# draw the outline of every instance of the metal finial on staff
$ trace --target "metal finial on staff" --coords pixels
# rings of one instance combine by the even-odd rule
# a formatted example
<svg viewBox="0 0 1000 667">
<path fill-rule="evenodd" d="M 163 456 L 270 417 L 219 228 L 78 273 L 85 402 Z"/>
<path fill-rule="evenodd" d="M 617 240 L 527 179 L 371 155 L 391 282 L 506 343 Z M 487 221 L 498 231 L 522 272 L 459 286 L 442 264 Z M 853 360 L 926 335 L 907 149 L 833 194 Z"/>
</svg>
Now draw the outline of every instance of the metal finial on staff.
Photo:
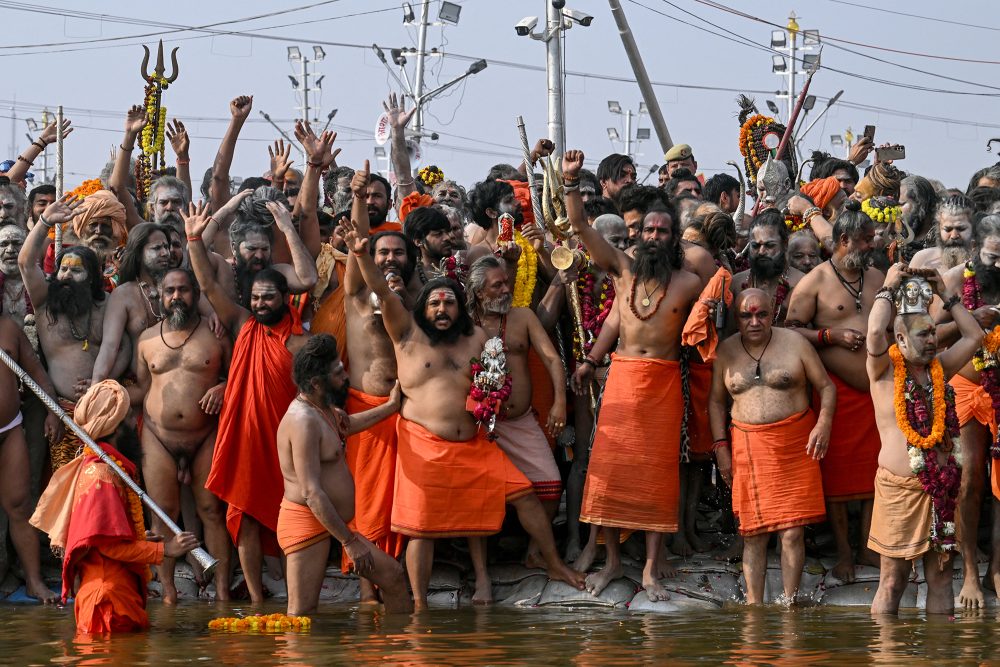
<svg viewBox="0 0 1000 667">
<path fill-rule="evenodd" d="M 57 112 L 56 127 L 56 143 L 57 147 L 56 154 L 56 200 L 60 200 L 64 193 L 64 154 L 63 107 L 60 105 Z M 63 240 L 63 224 L 56 224 L 54 230 L 55 238 L 54 249 L 56 258 L 61 251 Z"/>
<path fill-rule="evenodd" d="M 517 124 L 521 141 L 526 172 L 531 195 L 531 203 L 535 221 L 538 226 L 544 230 L 544 225 L 539 197 L 537 193 L 535 177 L 530 156 L 530 150 L 525 125 L 522 116 L 517 116 Z"/>
<path fill-rule="evenodd" d="M 111 468 L 140 499 L 166 526 L 175 535 L 182 531 L 167 513 L 163 511 L 130 476 L 116 464 L 112 458 L 74 421 L 66 413 L 14 360 L 4 349 L 0 347 L 0 359 L 18 378 L 26 386 L 32 390 L 46 406 L 53 413 L 85 444 L 106 464 Z M 190 552 L 203 568 L 206 578 L 210 578 L 219 562 L 202 548 L 198 547 Z"/>
</svg>

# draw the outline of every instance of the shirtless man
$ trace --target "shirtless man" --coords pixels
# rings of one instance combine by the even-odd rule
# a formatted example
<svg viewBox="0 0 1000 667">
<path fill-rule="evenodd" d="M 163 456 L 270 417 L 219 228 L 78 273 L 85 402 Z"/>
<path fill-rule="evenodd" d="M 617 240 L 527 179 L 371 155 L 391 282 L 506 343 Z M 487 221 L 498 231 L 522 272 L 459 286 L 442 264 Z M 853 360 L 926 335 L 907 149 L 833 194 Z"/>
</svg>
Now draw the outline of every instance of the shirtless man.
<svg viewBox="0 0 1000 667">
<path fill-rule="evenodd" d="M 931 385 L 932 401 L 945 401 L 948 384 L 935 389 L 932 368 L 939 363 L 944 383 L 962 368 L 982 344 L 983 332 L 978 322 L 963 306 L 959 297 L 945 286 L 939 271 L 926 278 L 956 323 L 961 337 L 955 344 L 939 354 L 936 327 L 926 311 L 926 303 L 905 307 L 907 314 L 897 314 L 900 286 L 908 279 L 908 271 L 902 263 L 890 267 L 870 314 L 867 336 L 867 371 L 882 443 L 879 455 L 875 507 L 869 546 L 882 555 L 879 586 L 872 604 L 871 614 L 896 614 L 902 597 L 909 583 L 914 560 L 922 555 L 927 586 L 926 613 L 954 614 L 954 599 L 952 569 L 955 538 L 938 529 L 938 542 L 931 537 L 933 516 L 940 511 L 926 495 L 912 467 L 911 447 L 897 422 L 908 417 L 896 413 L 895 364 L 902 364 L 908 379 L 921 388 Z M 946 432 L 940 441 L 930 444 L 923 457 L 933 456 L 940 467 L 952 465 L 951 449 L 953 434 Z M 945 490 L 952 503 L 957 499 L 958 488 Z M 886 333 L 891 323 L 893 327 L 893 339 Z"/>
<path fill-rule="evenodd" d="M 785 321 L 792 291 L 804 275 L 801 271 L 788 265 L 786 253 L 789 240 L 789 233 L 782 214 L 774 209 L 768 209 L 755 218 L 750 228 L 749 251 L 750 268 L 733 276 L 733 295 L 738 298 L 741 290 L 749 287 L 762 289 L 774 300 L 775 306 L 772 312 L 775 325 L 782 326 Z"/>
<path fill-rule="evenodd" d="M 38 535 L 28 522 L 33 510 L 30 494 L 30 476 L 29 456 L 18 398 L 19 380 L 7 366 L 0 362 L 0 395 L 6 398 L 0 402 L 0 504 L 9 518 L 9 533 L 23 568 L 27 595 L 45 603 L 56 602 L 60 597 L 47 587 L 42 578 L 40 568 Z M 9 316 L 1 315 L 0 320 L 0 347 L 17 363 L 51 396 L 55 395 L 55 388 L 20 328 Z M 50 411 L 44 421 L 44 437 L 52 444 L 62 439 L 63 429 L 61 421 Z"/>
<path fill-rule="evenodd" d="M 830 260 L 819 265 L 800 280 L 790 297 L 786 326 L 796 330 L 815 346 L 837 390 L 837 404 L 829 451 L 822 462 L 824 491 L 828 505 L 827 511 L 837 544 L 838 559 L 832 574 L 844 582 L 854 581 L 855 562 L 850 543 L 847 516 L 847 501 L 862 499 L 862 512 L 858 562 L 878 567 L 879 561 L 867 546 L 879 444 L 879 437 L 871 401 L 864 351 L 866 321 L 883 274 L 868 265 L 867 258 L 871 250 L 875 235 L 873 223 L 856 202 L 851 201 L 833 225 L 834 253 Z"/>
<path fill-rule="evenodd" d="M 348 253 L 344 278 L 344 311 L 350 386 L 347 399 L 347 409 L 350 414 L 387 401 L 396 379 L 396 359 L 391 341 L 383 323 L 380 306 L 373 303 L 373 293 L 364 280 L 356 255 Z M 394 557 L 402 555 L 402 537 L 390 532 L 391 510 L 397 441 L 394 417 L 358 436 L 347 438 L 346 458 L 358 495 L 355 523 L 363 537 Z M 411 307 L 412 302 L 405 287 L 413 275 L 417 260 L 416 249 L 400 231 L 382 231 L 372 238 L 374 261 L 393 289 L 395 296 Z M 353 173 L 350 187 L 353 193 L 352 216 L 363 236 L 369 233 L 368 214 L 369 164 L 366 160 L 364 169 Z M 377 601 L 372 583 L 362 575 L 360 596 L 363 603 Z"/>
<path fill-rule="evenodd" d="M 341 543 L 357 574 L 379 586 L 387 612 L 410 612 L 413 608 L 400 564 L 373 544 L 363 535 L 347 527 L 355 512 L 354 482 L 345 460 L 345 439 L 349 431 L 357 432 L 398 410 L 400 395 L 397 384 L 390 400 L 381 406 L 348 418 L 343 413 L 349 382 L 346 372 L 338 357 L 335 338 L 325 333 L 310 339 L 296 354 L 293 361 L 293 374 L 299 392 L 282 419 L 277 432 L 278 457 L 284 482 L 284 491 L 278 523 L 278 539 L 287 557 L 288 615 L 304 615 L 316 610 L 328 559 L 332 535 Z"/>
<path fill-rule="evenodd" d="M 793 604 L 798 590 L 805 558 L 804 527 L 825 518 L 819 461 L 826 454 L 837 394 L 816 351 L 798 334 L 773 325 L 773 299 L 761 289 L 744 289 L 735 305 L 738 333 L 720 343 L 714 365 L 712 392 L 708 406 L 720 475 L 733 488 L 733 503 L 745 541 L 742 560 L 749 604 L 763 603 L 768 544 L 773 533 L 777 533 L 781 544 L 782 579 L 786 604 Z M 813 388 L 822 397 L 818 416 L 810 407 Z M 729 434 L 726 405 L 731 396 L 732 438 Z"/>
<path fill-rule="evenodd" d="M 71 411 L 76 399 L 87 389 L 101 345 L 107 302 L 100 265 L 94 252 L 83 246 L 66 247 L 56 259 L 58 270 L 53 278 L 47 280 L 39 264 L 48 241 L 47 234 L 53 225 L 66 223 L 73 218 L 81 202 L 72 195 L 67 195 L 48 207 L 28 236 L 18 258 L 18 264 L 23 281 L 34 308 L 40 345 L 45 357 L 58 400 L 64 409 Z M 74 458 L 80 442 L 73 435 L 67 434 L 61 443 L 51 443 L 54 469 Z M 114 377 L 123 372 L 128 362 L 128 355 L 121 350 L 111 369 Z"/>
<path fill-rule="evenodd" d="M 969 260 L 972 255 L 974 228 L 972 218 L 975 210 L 973 202 L 965 195 L 953 195 L 939 199 L 934 213 L 934 217 L 938 232 L 936 245 L 917 252 L 909 264 L 910 268 L 938 268 L 944 272 Z"/>
<path fill-rule="evenodd" d="M 693 302 L 698 298 L 703 285 L 698 276 L 683 269 L 683 255 L 680 245 L 679 219 L 670 207 L 658 204 L 646 212 L 635 259 L 612 246 L 587 223 L 579 193 L 574 190 L 584 158 L 582 151 L 570 150 L 563 157 L 563 176 L 569 188 L 566 199 L 569 220 L 595 263 L 613 277 L 620 316 L 620 341 L 606 384 L 587 476 L 581 520 L 603 527 L 608 556 L 604 569 L 587 577 L 587 590 L 598 596 L 621 572 L 619 537 L 622 528 L 646 531 L 646 560 L 641 581 L 651 602 L 669 597 L 660 583 L 661 566 L 658 562 L 664 534 L 678 531 L 680 435 L 683 408 L 679 359 L 681 349 L 680 334 Z"/>
<path fill-rule="evenodd" d="M 531 408 L 532 386 L 528 363 L 528 352 L 532 349 L 538 354 L 549 373 L 555 396 L 548 418 L 547 428 L 552 437 L 557 438 L 566 424 L 566 383 L 561 361 L 539 318 L 529 308 L 511 308 L 512 295 L 505 262 L 491 255 L 485 255 L 471 266 L 467 280 L 467 306 L 477 326 L 482 328 L 490 338 L 499 337 L 504 341 L 508 371 L 512 378 L 512 392 L 505 404 L 506 413 L 497 423 L 495 431 L 497 444 L 532 484 L 536 495 L 542 503 L 550 522 L 555 516 L 562 493 L 561 477 L 551 449 Z M 486 539 L 470 537 L 470 551 L 476 575 L 474 602 L 481 603 L 493 602 L 491 582 L 486 566 Z M 529 544 L 525 565 L 530 568 L 545 567 L 536 541 Z"/>
<path fill-rule="evenodd" d="M 216 337 L 198 312 L 200 291 L 194 276 L 187 269 L 170 269 L 160 281 L 158 310 L 165 318 L 144 331 L 138 339 L 136 356 L 137 378 L 135 395 L 143 397 L 142 464 L 144 484 L 151 498 L 175 520 L 179 514 L 181 485 L 190 485 L 205 532 L 205 542 L 210 553 L 220 561 L 215 574 L 216 600 L 229 600 L 230 547 L 222 504 L 205 486 L 213 455 L 219 413 L 226 384 L 225 378 L 230 346 Z M 159 576 L 163 589 L 163 601 L 169 605 L 177 602 L 177 592 L 174 583 L 174 560 L 165 558 Z M 167 530 L 154 514 L 154 532 L 163 533 Z"/>
<path fill-rule="evenodd" d="M 30 312 L 30 301 L 18 267 L 18 257 L 27 236 L 27 231 L 20 226 L 11 224 L 0 227 L 0 286 L 2 286 L 2 301 L 0 301 L 0 313 L 9 315 L 19 327 L 24 327 L 26 315 Z"/>
<path fill-rule="evenodd" d="M 135 372 L 136 362 L 135 348 L 142 333 L 163 319 L 158 290 L 159 281 L 169 267 L 170 259 L 169 242 L 164 228 L 154 223 L 141 223 L 132 229 L 120 260 L 118 273 L 119 283 L 108 298 L 107 312 L 104 320 L 102 349 L 95 363 L 92 382 L 96 383 L 108 377 L 113 363 L 122 347 L 127 351 L 132 371 Z"/>
<path fill-rule="evenodd" d="M 814 234 L 807 230 L 800 230 L 789 237 L 786 256 L 788 265 L 804 274 L 809 272 L 819 264 L 821 259 L 819 242 Z"/>
<path fill-rule="evenodd" d="M 344 222 L 344 236 L 349 250 L 357 256 L 366 282 L 380 300 L 386 329 L 393 342 L 400 384 L 407 398 L 400 415 L 397 474 L 392 529 L 411 537 L 406 552 L 407 570 L 417 609 L 426 608 L 435 537 L 449 535 L 485 535 L 498 531 L 503 520 L 505 501 L 514 505 L 523 527 L 539 544 L 550 577 L 583 588 L 583 575 L 570 570 L 559 558 L 545 512 L 526 478 L 516 470 L 495 444 L 486 439 L 466 406 L 472 381 L 470 359 L 481 355 L 488 337 L 481 328 L 475 327 L 460 301 L 461 286 L 447 278 L 434 279 L 423 288 L 412 315 L 395 296 L 367 250 L 369 239 L 358 231 L 353 222 Z M 421 484 L 420 480 L 438 480 L 435 486 Z"/>
</svg>

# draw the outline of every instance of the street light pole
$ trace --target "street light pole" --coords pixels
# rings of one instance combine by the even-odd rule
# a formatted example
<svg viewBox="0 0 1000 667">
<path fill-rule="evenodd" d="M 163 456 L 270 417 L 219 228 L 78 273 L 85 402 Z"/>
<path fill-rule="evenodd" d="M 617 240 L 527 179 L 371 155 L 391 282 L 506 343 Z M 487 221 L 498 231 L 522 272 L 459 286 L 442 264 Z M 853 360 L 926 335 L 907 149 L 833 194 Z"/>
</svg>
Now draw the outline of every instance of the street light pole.
<svg viewBox="0 0 1000 667">
<path fill-rule="evenodd" d="M 422 96 L 424 79 L 427 33 L 429 18 L 429 6 L 430 0 L 423 0 L 422 5 L 416 59 L 414 89 L 414 99 L 419 100 Z M 423 105 L 418 103 L 414 116 L 414 130 L 418 137 L 421 133 L 423 126 Z"/>
<path fill-rule="evenodd" d="M 789 38 L 790 60 L 788 70 L 788 113 L 787 118 L 791 119 L 796 98 L 795 87 L 795 77 L 797 69 L 796 60 L 796 48 L 797 34 L 799 29 L 794 11 L 789 14 L 789 20 L 786 28 L 789 34 Z"/>
<path fill-rule="evenodd" d="M 625 151 L 626 155 L 631 156 L 632 152 L 632 132 L 631 128 L 632 112 L 629 108 L 625 113 Z"/>
<path fill-rule="evenodd" d="M 561 10 L 556 8 L 552 2 L 545 0 L 546 10 L 546 32 L 549 36 L 546 42 L 546 63 L 548 94 L 548 136 L 561 152 L 566 150 L 563 105 L 562 47 L 559 32 L 563 29 L 562 24 L 563 19 Z"/>
<path fill-rule="evenodd" d="M 301 71 L 303 90 L 303 121 L 307 123 L 309 122 L 310 111 L 309 100 L 309 76 L 308 67 L 309 59 L 303 55 L 301 62 Z"/>
</svg>

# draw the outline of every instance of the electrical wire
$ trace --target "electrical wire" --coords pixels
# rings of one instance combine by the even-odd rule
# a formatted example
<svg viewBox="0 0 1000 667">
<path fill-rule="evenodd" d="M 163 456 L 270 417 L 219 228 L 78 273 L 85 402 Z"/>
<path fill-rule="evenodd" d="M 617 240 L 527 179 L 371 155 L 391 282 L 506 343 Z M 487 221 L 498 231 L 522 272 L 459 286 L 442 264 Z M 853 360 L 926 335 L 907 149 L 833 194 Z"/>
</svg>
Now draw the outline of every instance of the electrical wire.
<svg viewBox="0 0 1000 667">
<path fill-rule="evenodd" d="M 987 26 L 968 23 L 935 17 L 931 17 L 894 10 L 887 9 L 869 4 L 863 4 L 851 2 L 844 0 L 825 0 L 828 2 L 860 8 L 868 10 L 886 13 L 894 15 L 931 21 L 935 23 L 942 23 L 971 28 L 1000 32 L 1000 27 Z"/>
</svg>

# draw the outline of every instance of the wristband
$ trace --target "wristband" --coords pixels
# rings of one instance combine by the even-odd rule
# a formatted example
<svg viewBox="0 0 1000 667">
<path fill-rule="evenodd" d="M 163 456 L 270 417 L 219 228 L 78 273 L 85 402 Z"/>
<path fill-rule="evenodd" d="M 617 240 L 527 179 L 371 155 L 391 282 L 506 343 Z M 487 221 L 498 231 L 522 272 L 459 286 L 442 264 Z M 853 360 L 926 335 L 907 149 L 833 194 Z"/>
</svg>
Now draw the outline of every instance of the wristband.
<svg viewBox="0 0 1000 667">
<path fill-rule="evenodd" d="M 724 438 L 713 441 L 712 448 L 712 452 L 714 453 L 720 449 L 724 447 L 729 447 L 730 444 L 727 438 Z"/>
<path fill-rule="evenodd" d="M 189 235 L 188 234 L 187 239 L 190 242 L 199 241 L 203 240 L 201 235 Z"/>
<path fill-rule="evenodd" d="M 176 160 L 176 164 L 179 165 L 189 165 L 190 163 L 190 159 L 185 159 L 177 158 Z"/>
<path fill-rule="evenodd" d="M 953 307 L 957 305 L 961 302 L 961 298 L 956 294 L 943 303 L 943 309 L 946 311 L 950 311 Z"/>
<path fill-rule="evenodd" d="M 307 161 L 307 165 L 313 167 L 317 169 L 322 169 L 322 162 Z"/>
<path fill-rule="evenodd" d="M 579 181 L 571 185 L 564 185 L 563 189 L 565 193 L 574 192 L 579 192 Z"/>
<path fill-rule="evenodd" d="M 17 156 L 17 161 L 26 163 L 30 166 L 33 165 L 33 161 L 27 159 L 20 155 Z"/>
<path fill-rule="evenodd" d="M 583 358 L 580 363 L 590 365 L 596 372 L 597 366 L 596 361 L 592 360 L 589 356 Z"/>
<path fill-rule="evenodd" d="M 817 332 L 817 338 L 818 344 L 822 345 L 824 342 L 824 333 L 827 329 L 819 329 Z"/>
<path fill-rule="evenodd" d="M 807 223 L 811 220 L 811 218 L 817 215 L 821 215 L 822 211 L 819 207 L 813 206 L 806 210 L 802 215 L 802 219 Z"/>
<path fill-rule="evenodd" d="M 39 140 L 32 141 L 31 145 L 38 147 L 39 149 L 43 151 L 47 148 L 47 144 L 43 142 L 39 139 Z"/>
<path fill-rule="evenodd" d="M 832 344 L 832 341 L 830 329 L 823 329 L 823 341 L 828 345 Z"/>
<path fill-rule="evenodd" d="M 39 218 L 39 222 L 47 228 L 51 229 L 54 225 L 54 224 L 49 222 L 44 216 L 45 215 L 40 215 Z"/>
<path fill-rule="evenodd" d="M 342 543 L 342 547 L 346 547 L 354 542 L 358 539 L 358 532 L 352 532 L 351 537 Z"/>
<path fill-rule="evenodd" d="M 131 147 L 126 148 L 123 144 L 120 144 L 120 148 L 124 151 L 130 153 L 134 150 L 134 145 Z"/>
</svg>

